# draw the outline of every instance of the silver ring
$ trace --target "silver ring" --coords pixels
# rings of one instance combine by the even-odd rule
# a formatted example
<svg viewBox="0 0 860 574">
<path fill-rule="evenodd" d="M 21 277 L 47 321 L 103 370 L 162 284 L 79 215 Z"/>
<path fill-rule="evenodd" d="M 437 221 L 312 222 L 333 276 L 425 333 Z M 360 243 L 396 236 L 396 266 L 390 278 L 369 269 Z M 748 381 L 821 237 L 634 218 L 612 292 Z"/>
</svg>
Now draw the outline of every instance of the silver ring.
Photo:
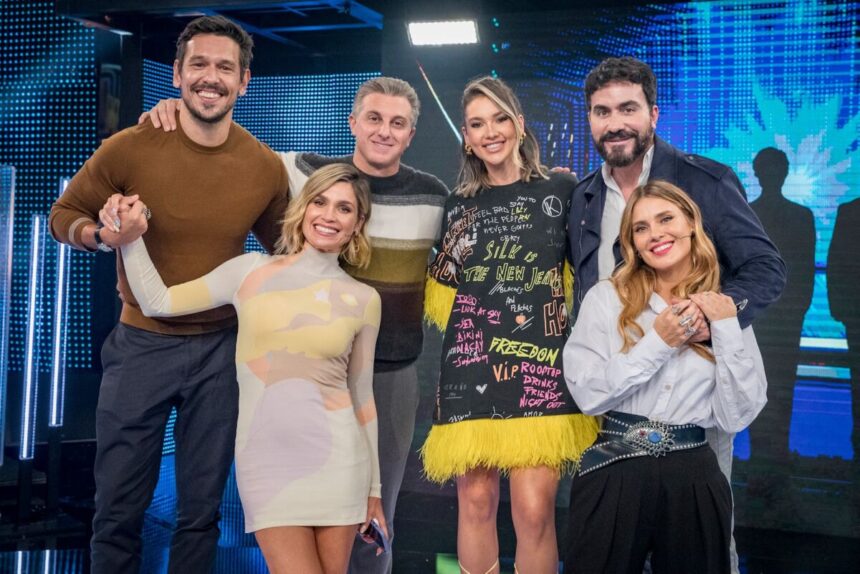
<svg viewBox="0 0 860 574">
<path fill-rule="evenodd" d="M 152 214 L 151 210 L 147 207 L 143 209 L 143 214 L 145 218 L 147 221 L 151 219 L 152 215 Z"/>
<path fill-rule="evenodd" d="M 691 316 L 686 316 L 682 317 L 679 321 L 679 325 L 681 326 L 685 326 L 692 321 L 693 318 L 691 314 Z"/>
<path fill-rule="evenodd" d="M 690 337 L 698 331 L 691 326 L 687 326 L 689 327 L 686 327 L 684 333 L 686 337 Z"/>
<path fill-rule="evenodd" d="M 672 305 L 671 310 L 671 311 L 674 315 L 678 315 L 681 311 L 680 306 L 676 304 L 677 305 Z"/>
</svg>

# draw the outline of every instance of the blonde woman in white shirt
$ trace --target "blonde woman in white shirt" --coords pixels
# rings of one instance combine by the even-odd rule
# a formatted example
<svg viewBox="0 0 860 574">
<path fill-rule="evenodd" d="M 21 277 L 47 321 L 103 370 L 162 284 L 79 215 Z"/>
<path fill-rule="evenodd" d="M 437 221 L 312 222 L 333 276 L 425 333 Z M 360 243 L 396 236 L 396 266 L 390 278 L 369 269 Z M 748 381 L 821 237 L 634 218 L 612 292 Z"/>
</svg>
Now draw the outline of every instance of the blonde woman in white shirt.
<svg viewBox="0 0 860 574">
<path fill-rule="evenodd" d="M 720 270 L 714 246 L 705 233 L 699 208 L 682 190 L 665 181 L 655 180 L 636 188 L 625 207 L 619 235 L 624 261 L 610 280 L 601 282 L 588 292 L 563 354 L 565 378 L 572 396 L 585 414 L 604 415 L 603 428 L 595 444 L 584 453 L 572 487 L 569 533 L 565 572 L 640 572 L 650 551 L 653 573 L 730 573 L 731 491 L 706 440 L 704 428 L 715 427 L 735 433 L 750 425 L 766 402 L 766 378 L 752 328 L 740 329 L 734 300 L 720 293 Z M 707 322 L 711 328 L 711 344 L 687 342 Z M 692 300 L 702 312 L 687 310 Z"/>
</svg>

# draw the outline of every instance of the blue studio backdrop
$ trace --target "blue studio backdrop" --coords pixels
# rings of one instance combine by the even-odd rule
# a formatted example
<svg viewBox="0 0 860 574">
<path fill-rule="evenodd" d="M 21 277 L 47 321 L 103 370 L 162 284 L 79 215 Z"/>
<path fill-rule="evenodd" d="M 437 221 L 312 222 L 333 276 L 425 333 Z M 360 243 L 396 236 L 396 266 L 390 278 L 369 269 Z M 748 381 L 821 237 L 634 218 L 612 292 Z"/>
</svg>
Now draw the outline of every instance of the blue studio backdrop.
<svg viewBox="0 0 860 574">
<path fill-rule="evenodd" d="M 849 500 L 858 495 L 858 453 L 851 434 L 857 420 L 860 368 L 850 356 L 845 324 L 832 317 L 828 301 L 828 260 L 838 207 L 860 198 L 860 2 L 780 2 L 751 0 L 677 3 L 524 15 L 484 14 L 480 22 L 482 42 L 478 47 L 412 48 L 405 44 L 402 25 L 386 21 L 381 72 L 410 80 L 424 103 L 417 136 L 405 159 L 411 165 L 438 175 L 452 185 L 456 172 L 460 91 L 467 80 L 479 74 L 496 74 L 512 83 L 525 107 L 527 121 L 542 143 L 545 164 L 568 166 L 581 175 L 601 165 L 590 139 L 582 87 L 587 72 L 606 56 L 633 55 L 651 64 L 658 77 L 659 135 L 685 151 L 707 155 L 734 167 L 754 204 L 762 197 L 762 186 L 753 164 L 757 155 L 767 147 L 782 151 L 788 163 L 788 176 L 780 187 L 781 198 L 811 215 L 812 229 L 795 227 L 786 210 L 774 215 L 761 203 L 757 210 L 772 235 L 798 241 L 781 245 L 795 283 L 810 282 L 808 302 L 799 295 L 788 308 L 760 320 L 766 366 L 771 383 L 771 402 L 788 413 L 787 423 L 742 433 L 737 437 L 734 482 L 737 523 L 860 538 L 860 528 Z M 98 99 L 104 97 L 108 73 L 97 73 L 95 32 L 76 22 L 54 16 L 53 0 L 8 0 L 0 3 L 0 164 L 15 167 L 14 258 L 12 262 L 8 367 L 10 387 L 19 384 L 25 354 L 27 259 L 31 215 L 47 212 L 60 190 L 60 180 L 73 174 L 98 145 Z M 353 145 L 346 121 L 357 85 L 378 71 L 319 76 L 255 77 L 234 118 L 277 151 L 306 150 L 329 154 L 350 154 Z M 73 253 L 69 301 L 67 418 L 91 418 L 93 406 L 73 402 L 79 385 L 91 384 L 99 368 L 91 331 L 93 316 L 106 302 L 92 286 L 97 254 Z M 222 545 L 248 547 L 247 555 L 232 554 L 237 570 L 263 563 L 243 531 L 240 506 L 232 482 L 225 498 Z M 161 480 L 148 523 L 165 526 L 173 520 L 172 446 L 168 435 Z M 170 62 L 144 62 L 144 109 L 163 97 L 173 96 Z M 432 396 L 439 343 L 430 336 L 420 366 L 424 396 Z M 4 416 L 7 445 L 18 442 L 21 413 L 10 400 Z M 787 344 L 766 334 L 795 332 L 797 354 L 780 354 Z M 430 420 L 430 407 L 422 410 L 415 445 L 421 444 Z M 166 562 L 166 555 L 147 555 L 146 571 L 155 571 Z M 418 469 L 413 467 L 406 487 L 421 488 Z M 147 537 L 166 537 L 167 528 L 147 528 Z M 42 308 L 50 310 L 53 293 L 46 292 Z M 48 284 L 56 271 L 47 264 L 44 279 Z M 783 442 L 787 456 L 768 449 Z M 42 360 L 39 368 L 50 371 L 50 361 Z M 799 314 L 796 328 L 786 317 Z"/>
</svg>

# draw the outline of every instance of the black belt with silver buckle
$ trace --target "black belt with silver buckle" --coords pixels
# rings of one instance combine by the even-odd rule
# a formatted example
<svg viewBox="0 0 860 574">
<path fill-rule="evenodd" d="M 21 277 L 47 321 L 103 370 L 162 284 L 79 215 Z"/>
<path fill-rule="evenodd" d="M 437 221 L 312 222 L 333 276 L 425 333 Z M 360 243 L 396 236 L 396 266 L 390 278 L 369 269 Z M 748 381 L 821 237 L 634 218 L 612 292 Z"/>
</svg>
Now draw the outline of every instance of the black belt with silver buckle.
<svg viewBox="0 0 860 574">
<path fill-rule="evenodd" d="M 652 420 L 642 416 L 614 411 L 603 414 L 603 424 L 596 442 L 582 453 L 577 473 L 580 476 L 618 461 L 629 458 L 645 456 L 659 457 L 671 452 L 696 448 L 707 444 L 705 429 L 694 424 L 672 425 Z"/>
</svg>

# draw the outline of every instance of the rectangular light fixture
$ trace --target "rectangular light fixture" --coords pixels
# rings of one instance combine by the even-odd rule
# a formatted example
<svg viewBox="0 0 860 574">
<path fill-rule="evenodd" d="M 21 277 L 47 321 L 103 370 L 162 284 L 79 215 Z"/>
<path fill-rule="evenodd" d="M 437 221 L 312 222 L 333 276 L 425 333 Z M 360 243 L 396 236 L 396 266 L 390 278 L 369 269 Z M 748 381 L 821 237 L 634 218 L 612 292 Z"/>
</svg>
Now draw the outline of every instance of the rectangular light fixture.
<svg viewBox="0 0 860 574">
<path fill-rule="evenodd" d="M 24 375 L 21 411 L 21 429 L 19 449 L 19 460 L 32 460 L 34 453 L 38 391 L 39 365 L 39 344 L 40 295 L 42 287 L 42 262 L 45 233 L 45 216 L 36 214 L 32 217 L 30 263 L 27 299 L 27 321 L 25 345 Z"/>
<path fill-rule="evenodd" d="M 55 294 L 55 301 L 52 340 L 52 362 L 49 423 L 50 427 L 63 427 L 66 362 L 67 325 L 69 288 L 69 277 L 71 252 L 68 245 L 59 243 L 57 247 L 56 269 L 54 290 Z M 69 182 L 69 178 L 62 178 L 60 184 L 60 196 L 64 192 Z"/>
<path fill-rule="evenodd" d="M 414 22 L 408 23 L 408 33 L 410 41 L 413 46 L 433 46 L 475 44 L 479 43 L 477 25 L 474 20 L 460 20 L 458 21 Z"/>
</svg>

